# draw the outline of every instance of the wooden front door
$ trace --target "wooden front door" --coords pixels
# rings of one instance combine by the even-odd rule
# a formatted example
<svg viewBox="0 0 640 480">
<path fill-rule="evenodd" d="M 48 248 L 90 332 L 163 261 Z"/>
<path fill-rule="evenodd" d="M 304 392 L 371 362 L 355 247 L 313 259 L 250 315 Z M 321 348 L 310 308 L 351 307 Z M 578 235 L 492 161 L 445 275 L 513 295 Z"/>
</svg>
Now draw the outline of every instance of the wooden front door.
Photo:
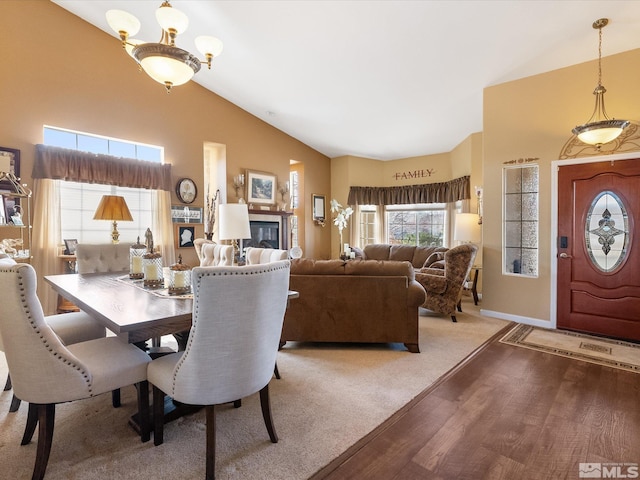
<svg viewBox="0 0 640 480">
<path fill-rule="evenodd" d="M 640 159 L 562 166 L 558 168 L 558 240 L 557 279 L 557 327 L 561 328 L 605 335 L 618 338 L 640 340 Z"/>
</svg>

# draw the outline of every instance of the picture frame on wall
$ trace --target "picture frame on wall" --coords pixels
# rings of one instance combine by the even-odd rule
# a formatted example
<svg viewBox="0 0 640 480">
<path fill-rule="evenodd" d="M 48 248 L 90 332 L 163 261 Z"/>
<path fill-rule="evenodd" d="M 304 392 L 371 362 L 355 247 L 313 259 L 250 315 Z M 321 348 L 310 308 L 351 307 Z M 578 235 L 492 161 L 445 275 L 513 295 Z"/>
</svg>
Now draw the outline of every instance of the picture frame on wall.
<svg viewBox="0 0 640 480">
<path fill-rule="evenodd" d="M 20 178 L 20 150 L 6 147 L 0 147 L 0 172 L 5 172 L 13 174 L 16 178 Z M 13 185 L 7 180 L 0 180 L 0 191 L 13 191 L 14 189 Z"/>
<path fill-rule="evenodd" d="M 195 233 L 195 225 L 177 224 L 175 234 L 176 248 L 190 248 L 194 247 Z"/>
<path fill-rule="evenodd" d="M 313 221 L 318 224 L 324 224 L 325 220 L 325 211 L 326 205 L 325 199 L 326 199 L 325 195 L 316 194 L 312 194 L 312 205 L 313 207 L 312 216 Z"/>
<path fill-rule="evenodd" d="M 277 176 L 271 173 L 250 170 L 246 170 L 246 193 L 247 203 L 261 205 L 275 205 L 276 201 L 277 183 Z"/>
</svg>

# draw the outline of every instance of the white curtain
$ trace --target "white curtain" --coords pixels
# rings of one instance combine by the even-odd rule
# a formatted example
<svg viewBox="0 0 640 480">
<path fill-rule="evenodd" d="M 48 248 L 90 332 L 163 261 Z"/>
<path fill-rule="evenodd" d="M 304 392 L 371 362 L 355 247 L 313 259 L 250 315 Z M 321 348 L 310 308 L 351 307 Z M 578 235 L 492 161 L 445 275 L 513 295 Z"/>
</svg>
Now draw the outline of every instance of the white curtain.
<svg viewBox="0 0 640 480">
<path fill-rule="evenodd" d="M 171 195 L 169 191 L 163 190 L 157 190 L 154 198 L 155 204 L 153 208 L 153 233 L 156 244 L 160 246 L 160 252 L 163 258 L 163 265 L 170 266 L 176 262 L 175 255 L 173 228 L 171 217 Z"/>
<path fill-rule="evenodd" d="M 34 189 L 32 249 L 32 264 L 38 274 L 38 285 L 37 292 L 44 311 L 45 315 L 55 314 L 57 310 L 57 295 L 49 285 L 44 281 L 43 276 L 61 273 L 62 262 L 58 257 L 58 248 L 61 242 L 60 235 L 60 197 L 58 189 L 59 182 L 51 179 L 34 179 Z"/>
</svg>

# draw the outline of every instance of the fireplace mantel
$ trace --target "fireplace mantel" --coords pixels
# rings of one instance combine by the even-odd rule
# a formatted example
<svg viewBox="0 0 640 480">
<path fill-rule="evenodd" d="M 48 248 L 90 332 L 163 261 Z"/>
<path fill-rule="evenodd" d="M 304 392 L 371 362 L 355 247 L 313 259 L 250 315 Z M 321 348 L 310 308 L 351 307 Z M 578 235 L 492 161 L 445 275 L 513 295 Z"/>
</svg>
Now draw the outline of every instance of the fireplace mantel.
<svg viewBox="0 0 640 480">
<path fill-rule="evenodd" d="M 279 222 L 280 242 L 280 249 L 289 250 L 290 235 L 289 218 L 292 214 L 292 212 L 273 210 L 263 210 L 249 209 L 249 221 L 262 221 Z"/>
</svg>

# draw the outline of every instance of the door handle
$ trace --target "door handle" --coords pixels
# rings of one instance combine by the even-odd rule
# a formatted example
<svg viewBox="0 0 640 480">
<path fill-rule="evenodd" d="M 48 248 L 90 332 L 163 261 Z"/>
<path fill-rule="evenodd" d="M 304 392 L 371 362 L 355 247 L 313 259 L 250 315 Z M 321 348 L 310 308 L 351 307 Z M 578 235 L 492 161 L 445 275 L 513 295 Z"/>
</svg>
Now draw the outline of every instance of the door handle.
<svg viewBox="0 0 640 480">
<path fill-rule="evenodd" d="M 559 257 L 565 259 L 569 259 L 573 257 L 564 252 L 559 254 Z"/>
</svg>

